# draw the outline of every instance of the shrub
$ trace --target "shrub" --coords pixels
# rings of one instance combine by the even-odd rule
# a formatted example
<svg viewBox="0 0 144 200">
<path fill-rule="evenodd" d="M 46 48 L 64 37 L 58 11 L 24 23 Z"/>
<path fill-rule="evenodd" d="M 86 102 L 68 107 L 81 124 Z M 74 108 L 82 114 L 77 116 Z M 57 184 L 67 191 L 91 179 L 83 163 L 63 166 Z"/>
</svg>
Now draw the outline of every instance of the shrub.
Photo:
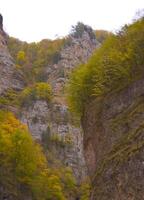
<svg viewBox="0 0 144 200">
<path fill-rule="evenodd" d="M 17 102 L 18 98 L 18 93 L 12 89 L 8 89 L 5 93 L 6 94 L 3 94 L 0 98 L 0 104 L 5 105 L 18 105 L 18 100 Z"/>
<path fill-rule="evenodd" d="M 23 51 L 19 51 L 17 55 L 16 62 L 17 64 L 21 66 L 22 65 L 26 62 L 25 52 Z"/>
<path fill-rule="evenodd" d="M 32 105 L 30 104 L 37 100 L 44 100 L 48 102 L 51 100 L 52 96 L 52 90 L 50 85 L 46 83 L 42 82 L 38 83 L 36 83 L 36 84 L 30 87 L 25 88 L 21 93 L 19 99 L 20 97 L 20 104 L 23 105 Z"/>
<path fill-rule="evenodd" d="M 95 35 L 92 29 L 92 28 L 87 25 L 86 25 L 81 22 L 79 22 L 75 25 L 77 26 L 72 26 L 71 35 L 76 38 L 78 38 L 82 37 L 83 33 L 86 31 L 89 35 L 91 39 L 95 39 Z"/>
<path fill-rule="evenodd" d="M 95 32 L 96 40 L 97 40 L 101 43 L 103 43 L 106 39 L 112 35 L 112 33 L 104 30 L 96 30 Z"/>
<path fill-rule="evenodd" d="M 80 194 L 81 200 L 89 200 L 90 199 L 90 195 L 91 187 L 90 181 L 88 178 L 82 182 L 80 186 Z"/>
</svg>

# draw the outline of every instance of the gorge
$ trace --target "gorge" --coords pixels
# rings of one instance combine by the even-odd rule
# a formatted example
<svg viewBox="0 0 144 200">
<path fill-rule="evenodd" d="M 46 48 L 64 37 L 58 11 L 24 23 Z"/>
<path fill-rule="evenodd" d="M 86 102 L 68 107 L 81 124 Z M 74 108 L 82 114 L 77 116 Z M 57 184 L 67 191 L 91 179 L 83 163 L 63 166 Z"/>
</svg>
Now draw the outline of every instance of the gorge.
<svg viewBox="0 0 144 200">
<path fill-rule="evenodd" d="M 11 37 L 6 34 L 3 29 L 3 19 L 1 15 L 0 20 L 0 162 L 0 200 L 97 200 L 142 200 L 144 196 L 144 128 L 143 124 L 144 116 L 144 75 L 144 17 L 142 16 L 131 24 L 124 26 L 119 32 L 115 34 L 104 31 L 95 31 L 90 27 L 80 22 L 73 28 L 67 37 L 54 40 L 45 39 L 37 43 L 27 43 Z"/>
</svg>

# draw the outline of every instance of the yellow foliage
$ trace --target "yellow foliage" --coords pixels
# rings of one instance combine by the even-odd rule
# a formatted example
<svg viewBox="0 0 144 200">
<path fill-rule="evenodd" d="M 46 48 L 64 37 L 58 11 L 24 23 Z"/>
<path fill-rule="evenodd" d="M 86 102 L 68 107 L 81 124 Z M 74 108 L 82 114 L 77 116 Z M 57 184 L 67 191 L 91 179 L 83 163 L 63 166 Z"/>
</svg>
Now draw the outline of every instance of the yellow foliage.
<svg viewBox="0 0 144 200">
<path fill-rule="evenodd" d="M 30 87 L 25 88 L 21 93 L 19 97 L 20 101 L 20 104 L 25 105 L 30 105 L 33 101 L 38 100 L 44 100 L 48 102 L 51 100 L 52 96 L 52 90 L 51 86 L 48 83 L 42 82 L 38 83 L 37 83 Z"/>
<path fill-rule="evenodd" d="M 42 82 L 38 83 L 35 85 L 36 95 L 38 98 L 43 99 L 50 100 L 51 98 L 52 90 L 50 85 L 46 83 Z"/>
<path fill-rule="evenodd" d="M 16 57 L 17 64 L 22 65 L 26 62 L 26 58 L 25 53 L 24 51 L 19 51 L 17 54 L 17 59 Z"/>
<path fill-rule="evenodd" d="M 20 121 L 16 119 L 12 113 L 4 111 L 0 111 L 0 172 L 0 185 L 14 195 L 16 195 L 15 198 L 24 191 L 19 188 L 27 188 L 27 190 L 31 192 L 35 200 L 65 200 L 69 193 L 74 193 L 75 187 L 76 187 L 75 180 L 70 169 L 60 168 L 59 167 L 56 169 L 48 167 L 47 164 L 46 158 L 43 153 L 40 145 L 33 141 L 31 136 L 28 131 L 27 127 L 20 122 Z"/>
<path fill-rule="evenodd" d="M 91 187 L 90 181 L 88 178 L 82 182 L 80 188 L 80 194 L 81 198 L 79 199 L 84 200 L 89 200 L 90 199 L 90 195 Z"/>
<path fill-rule="evenodd" d="M 107 39 L 100 48 L 95 51 L 93 55 L 90 59 L 87 64 L 82 65 L 75 70 L 72 74 L 69 82 L 68 89 L 68 97 L 70 108 L 74 111 L 80 115 L 82 115 L 84 111 L 85 107 L 89 102 L 90 100 L 98 97 L 102 98 L 106 95 L 113 92 L 117 92 L 126 87 L 130 84 L 136 80 L 141 78 L 144 71 L 144 55 L 143 57 L 144 46 L 142 45 L 144 42 L 144 20 L 143 18 L 139 20 L 128 26 L 124 26 L 120 32 L 116 35 L 112 35 L 109 37 Z"/>
</svg>

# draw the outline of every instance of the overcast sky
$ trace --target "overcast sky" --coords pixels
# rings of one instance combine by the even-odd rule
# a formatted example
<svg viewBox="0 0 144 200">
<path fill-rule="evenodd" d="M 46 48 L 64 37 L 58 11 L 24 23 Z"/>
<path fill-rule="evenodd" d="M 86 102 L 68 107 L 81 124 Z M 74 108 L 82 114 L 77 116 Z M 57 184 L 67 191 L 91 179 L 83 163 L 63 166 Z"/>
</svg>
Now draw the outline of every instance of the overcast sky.
<svg viewBox="0 0 144 200">
<path fill-rule="evenodd" d="M 144 8 L 144 0 L 0 0 L 0 11 L 4 18 L 4 27 L 7 33 L 10 35 L 25 41 L 38 41 L 42 39 L 47 38 L 53 39 L 58 36 L 63 36 L 69 33 L 71 26 L 76 24 L 79 20 L 80 21 L 91 26 L 95 29 L 103 29 L 107 30 L 112 31 L 119 29 L 122 25 L 126 23 L 130 23 L 134 16 L 136 12 L 140 9 Z"/>
</svg>

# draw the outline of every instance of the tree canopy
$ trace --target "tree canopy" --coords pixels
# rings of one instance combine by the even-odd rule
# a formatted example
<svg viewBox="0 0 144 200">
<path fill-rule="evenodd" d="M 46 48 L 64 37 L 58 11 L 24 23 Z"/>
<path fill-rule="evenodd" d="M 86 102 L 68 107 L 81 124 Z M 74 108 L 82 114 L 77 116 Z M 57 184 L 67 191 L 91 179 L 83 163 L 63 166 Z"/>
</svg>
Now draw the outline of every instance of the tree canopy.
<svg viewBox="0 0 144 200">
<path fill-rule="evenodd" d="M 144 50 L 144 18 L 141 18 L 129 25 L 125 25 L 116 35 L 112 35 L 106 39 L 106 40 L 103 44 L 99 49 L 95 51 L 93 55 L 87 64 L 79 66 L 72 74 L 69 82 L 68 91 L 68 98 L 71 109 L 81 115 L 83 113 L 85 106 L 89 101 L 91 99 L 104 96 L 113 92 L 117 92 L 123 88 L 127 86 L 134 81 L 141 78 L 144 71 L 144 58 L 143 54 Z"/>
<path fill-rule="evenodd" d="M 65 200 L 69 194 L 75 193 L 76 185 L 75 180 L 70 169 L 64 168 L 51 168 L 47 163 L 46 158 L 39 144 L 34 141 L 28 131 L 27 127 L 18 120 L 15 117 L 12 113 L 5 111 L 0 111 L 0 173 L 0 187 L 3 191 L 0 195 L 1 200 L 6 196 L 18 199 L 22 199 L 27 194 L 31 195 L 33 200 Z"/>
</svg>

